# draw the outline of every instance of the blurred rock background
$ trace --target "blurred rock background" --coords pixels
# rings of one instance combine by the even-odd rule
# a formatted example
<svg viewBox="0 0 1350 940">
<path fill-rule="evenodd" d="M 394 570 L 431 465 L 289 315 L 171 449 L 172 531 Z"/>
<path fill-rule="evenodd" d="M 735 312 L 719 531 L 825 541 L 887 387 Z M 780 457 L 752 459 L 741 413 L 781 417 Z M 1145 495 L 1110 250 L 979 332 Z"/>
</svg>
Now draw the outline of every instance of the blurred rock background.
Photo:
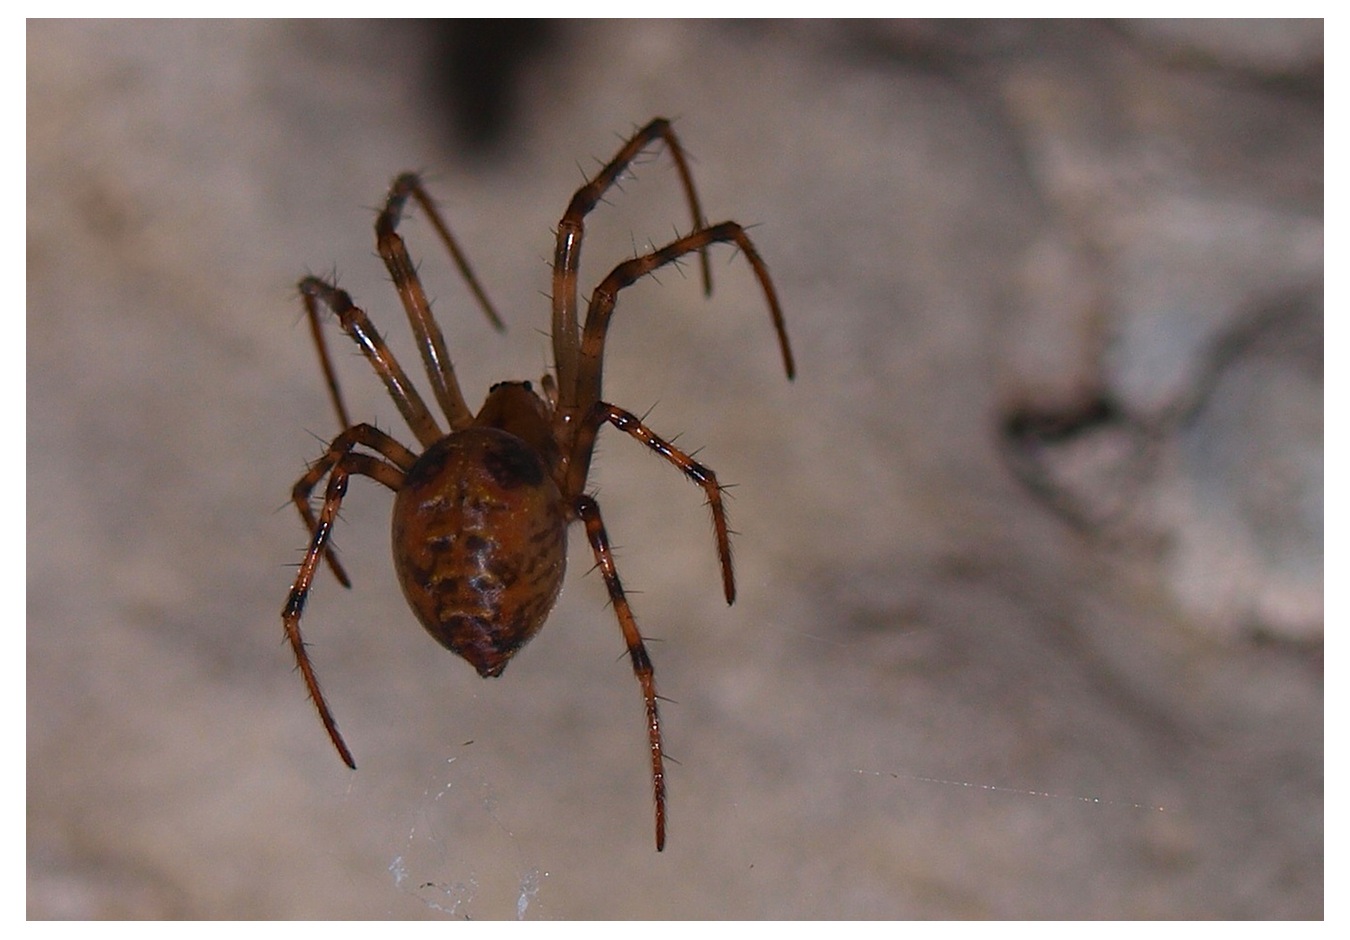
<svg viewBox="0 0 1350 940">
<path fill-rule="evenodd" d="M 1318 918 L 1323 905 L 1323 38 L 1321 22 L 439 23 L 30 22 L 28 26 L 28 647 L 27 680 L 28 910 L 29 917 L 854 917 Z M 653 853 L 640 698 L 583 538 L 574 530 L 568 587 L 545 632 L 489 683 L 425 636 L 403 603 L 387 557 L 389 494 L 367 480 L 353 484 L 338 537 L 355 589 L 322 579 L 304 620 L 321 680 L 362 769 L 350 774 L 333 754 L 281 643 L 279 612 L 305 537 L 286 500 L 292 482 L 335 431 L 293 285 L 302 274 L 337 274 L 412 368 L 416 353 L 373 248 L 372 211 L 396 171 L 422 169 L 511 330 L 488 329 L 419 218 L 406 226 L 472 404 L 498 379 L 538 378 L 546 368 L 549 234 L 576 186 L 637 126 L 658 113 L 676 119 L 709 219 L 748 223 L 786 305 L 800 378 L 784 381 L 761 298 L 742 260 L 715 251 L 715 296 L 671 269 L 621 295 L 607 366 L 606 395 L 699 454 L 733 490 L 740 599 L 726 609 L 700 494 L 632 441 L 605 431 L 593 480 L 656 663 L 672 766 L 669 846 Z M 589 220 L 582 283 L 688 224 L 669 159 L 655 151 Z M 412 440 L 355 353 L 338 357 L 354 412 Z"/>
</svg>

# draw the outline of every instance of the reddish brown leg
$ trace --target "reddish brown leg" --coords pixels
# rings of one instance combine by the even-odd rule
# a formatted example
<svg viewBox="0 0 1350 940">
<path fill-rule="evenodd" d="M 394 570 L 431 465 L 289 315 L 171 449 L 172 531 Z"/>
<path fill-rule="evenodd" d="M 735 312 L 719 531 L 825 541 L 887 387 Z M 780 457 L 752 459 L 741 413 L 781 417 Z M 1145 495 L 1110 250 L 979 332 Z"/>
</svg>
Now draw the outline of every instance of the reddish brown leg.
<svg viewBox="0 0 1350 940">
<path fill-rule="evenodd" d="M 338 417 L 339 431 L 344 430 L 352 424 L 341 393 L 335 370 L 330 357 L 319 314 L 319 308 L 313 293 L 307 291 L 303 281 L 300 289 L 325 381 L 333 404 Z"/>
<path fill-rule="evenodd" d="M 426 214 L 427 218 L 445 245 L 462 277 L 466 282 L 489 321 L 497 331 L 505 331 L 505 325 L 471 268 L 467 260 L 432 199 L 428 195 L 419 176 L 414 173 L 402 173 L 392 184 L 386 207 L 377 223 L 377 232 L 385 222 L 385 217 L 389 216 L 388 225 L 390 229 L 396 228 L 407 196 L 411 195 Z"/>
<path fill-rule="evenodd" d="M 615 307 L 618 293 L 644 276 L 694 251 L 700 251 L 712 243 L 734 243 L 746 257 L 766 296 L 788 378 L 794 378 L 795 367 L 780 305 L 766 266 L 741 226 L 733 222 L 724 222 L 718 225 L 702 229 L 680 238 L 657 250 L 622 263 L 613 270 L 593 293 L 583 334 L 577 388 L 577 405 L 589 409 L 601 396 L 604 347 L 609 321 Z"/>
<path fill-rule="evenodd" d="M 395 490 L 401 486 L 402 474 L 416 461 L 416 455 L 395 440 L 371 425 L 361 424 L 346 429 L 332 443 L 324 455 L 312 465 L 293 487 L 292 498 L 309 533 L 313 534 L 319 524 L 309 500 L 313 489 L 338 461 L 346 459 L 352 472 L 363 472 Z M 333 573 L 344 587 L 351 587 L 350 579 L 329 547 L 324 553 Z M 364 455 L 349 453 L 355 445 L 364 445 L 376 450 L 396 465 L 398 469 L 389 467 Z M 355 470 L 349 465 L 364 460 L 371 460 L 372 465 L 369 471 Z"/>
<path fill-rule="evenodd" d="M 349 476 L 355 474 L 368 476 L 395 491 L 403 486 L 405 472 L 415 460 L 415 455 L 372 426 L 361 424 L 346 430 L 335 439 L 326 452 L 298 481 L 292 492 L 296 503 L 310 527 L 311 540 L 282 612 L 283 624 L 308 692 L 333 743 L 345 763 L 355 769 L 354 759 L 340 734 L 320 688 L 300 631 L 300 621 L 321 556 L 328 556 L 335 572 L 344 585 L 349 584 L 346 575 L 332 558 L 329 548 L 332 528 L 346 492 Z M 329 477 L 324 503 L 316 518 L 311 511 L 308 500 L 310 492 L 326 472 Z M 377 450 L 387 463 L 372 455 L 352 452 L 352 447 L 365 445 Z"/>
<path fill-rule="evenodd" d="M 636 676 L 639 682 L 645 704 L 655 805 L 655 834 L 657 851 L 663 850 L 665 839 L 665 790 L 662 743 L 653 668 L 615 567 L 613 556 L 598 506 L 590 496 L 582 495 L 574 500 L 574 511 L 583 523 L 618 619 Z"/>
<path fill-rule="evenodd" d="M 667 119 L 656 118 L 631 137 L 610 162 L 575 193 L 558 226 L 553 271 L 553 316 L 552 331 L 556 368 L 564 411 L 563 422 L 571 421 L 580 416 L 590 402 L 578 406 L 574 390 L 579 352 L 579 324 L 577 312 L 577 279 L 584 228 L 584 218 L 598 203 L 640 153 L 658 138 L 663 140 L 674 162 L 689 204 L 695 230 L 704 227 L 704 219 L 684 153 Z M 711 293 L 711 274 L 706 252 L 700 252 L 705 293 Z"/>
<path fill-rule="evenodd" d="M 689 479 L 703 488 L 711 511 L 726 600 L 728 604 L 734 603 L 735 591 L 729 533 L 722 497 L 722 490 L 712 470 L 692 459 L 689 455 L 654 433 L 630 412 L 605 402 L 596 402 L 579 429 L 568 471 L 568 493 L 577 493 L 585 487 L 589 461 L 600 426 L 607 422 L 644 444 L 683 472 Z"/>
<path fill-rule="evenodd" d="M 404 206 L 409 196 L 416 200 L 441 238 L 486 315 L 497 329 L 503 329 L 501 320 L 491 305 L 449 230 L 415 174 L 405 173 L 394 180 L 384 209 L 376 220 L 377 248 L 392 278 L 421 349 L 425 365 L 437 399 L 446 415 L 452 430 L 462 429 L 472 423 L 473 415 L 463 397 L 439 326 L 432 315 L 430 304 L 402 238 L 396 232 Z"/>
<path fill-rule="evenodd" d="M 299 288 L 312 323 L 318 319 L 317 303 L 322 302 L 338 316 L 343 329 L 356 342 L 381 378 L 400 412 L 422 445 L 429 446 L 442 436 L 441 430 L 419 394 L 363 310 L 353 304 L 349 294 L 321 279 L 310 276 L 300 281 Z M 340 417 L 345 420 L 346 411 L 342 404 L 324 345 L 319 343 L 320 353 Z"/>
</svg>

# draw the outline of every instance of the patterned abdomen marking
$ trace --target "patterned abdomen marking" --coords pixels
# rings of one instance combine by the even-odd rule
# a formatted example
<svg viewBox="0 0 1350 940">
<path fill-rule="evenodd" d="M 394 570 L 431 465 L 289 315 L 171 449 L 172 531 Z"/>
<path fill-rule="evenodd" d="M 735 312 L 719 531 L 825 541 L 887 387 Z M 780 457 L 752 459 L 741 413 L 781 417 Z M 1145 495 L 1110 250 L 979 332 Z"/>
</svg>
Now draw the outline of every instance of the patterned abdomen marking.
<svg viewBox="0 0 1350 940">
<path fill-rule="evenodd" d="M 392 537 L 394 561 L 407 600 L 429 633 L 441 644 L 468 660 L 483 677 L 500 675 L 510 658 L 539 631 L 559 594 L 565 573 L 567 522 L 560 493 L 536 452 L 515 436 L 501 430 L 478 427 L 454 433 L 427 449 L 408 473 L 405 486 L 397 493 Z"/>
</svg>

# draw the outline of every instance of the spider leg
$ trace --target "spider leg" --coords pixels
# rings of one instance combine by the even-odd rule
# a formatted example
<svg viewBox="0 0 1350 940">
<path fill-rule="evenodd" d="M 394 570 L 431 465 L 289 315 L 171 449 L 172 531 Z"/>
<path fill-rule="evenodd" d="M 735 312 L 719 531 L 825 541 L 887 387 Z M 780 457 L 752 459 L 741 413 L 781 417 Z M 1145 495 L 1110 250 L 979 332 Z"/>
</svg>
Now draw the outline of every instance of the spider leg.
<svg viewBox="0 0 1350 940">
<path fill-rule="evenodd" d="M 313 489 L 338 461 L 348 457 L 354 460 L 363 455 L 349 454 L 350 449 L 358 444 L 375 448 L 402 471 L 409 469 L 416 460 L 416 456 L 391 437 L 371 425 L 361 424 L 348 428 L 335 439 L 325 453 L 297 481 L 292 490 L 292 498 L 309 533 L 314 533 L 319 525 L 309 499 Z M 326 548 L 325 555 L 331 570 L 344 587 L 351 587 L 350 579 L 330 548 Z M 389 474 L 395 469 L 377 465 L 385 468 L 368 474 L 396 490 L 401 487 L 401 475 L 396 479 Z M 385 473 L 383 479 L 376 473 Z"/>
<path fill-rule="evenodd" d="M 553 313 L 552 332 L 556 367 L 564 407 L 570 409 L 576 404 L 575 387 L 580 350 L 577 305 L 577 279 L 584 228 L 583 221 L 641 152 L 659 138 L 664 142 L 674 162 L 692 214 L 695 230 L 706 226 L 684 152 L 667 119 L 657 117 L 633 135 L 604 167 L 575 193 L 558 226 L 553 267 Z M 702 274 L 705 292 L 711 294 L 711 273 L 706 251 L 700 248 Z M 567 411 L 567 420 L 577 417 L 577 412 Z"/>
<path fill-rule="evenodd" d="M 443 436 L 435 419 L 365 312 L 354 305 L 348 293 L 321 279 L 311 276 L 300 281 L 299 288 L 312 324 L 318 319 L 317 303 L 321 301 L 338 316 L 343 329 L 355 341 L 380 377 L 408 425 L 422 444 L 427 447 Z M 346 412 L 341 403 L 324 344 L 319 343 L 320 354 L 340 418 L 346 421 Z"/>
<path fill-rule="evenodd" d="M 432 314 L 430 304 L 402 237 L 396 231 L 406 200 L 412 196 L 426 213 L 488 318 L 497 329 L 503 329 L 502 321 L 488 300 L 452 235 L 416 175 L 405 173 L 396 178 L 391 187 L 384 210 L 378 215 L 375 228 L 378 252 L 383 260 L 400 297 L 421 350 L 425 366 L 436 396 L 454 431 L 472 424 L 473 416 L 464 399 L 440 328 Z"/>
<path fill-rule="evenodd" d="M 302 283 L 301 294 L 322 370 L 329 393 L 338 417 L 339 430 L 344 430 L 352 424 L 341 393 L 336 373 L 329 354 L 315 295 L 306 291 Z"/>
<path fill-rule="evenodd" d="M 621 628 L 635 675 L 640 685 L 645 704 L 655 805 L 655 834 L 657 851 L 663 850 L 665 839 L 665 786 L 662 745 L 653 667 L 617 573 L 612 552 L 598 506 L 590 496 L 580 495 L 574 501 L 574 511 L 583 523 Z"/>
<path fill-rule="evenodd" d="M 346 430 L 335 439 L 326 452 L 298 481 L 293 491 L 296 504 L 310 528 L 311 540 L 282 612 L 283 626 L 308 692 L 333 743 L 345 763 L 354 770 L 354 760 L 341 735 L 320 688 L 300 631 L 300 621 L 321 557 L 327 557 L 335 573 L 344 585 L 350 584 L 345 573 L 333 558 L 329 545 L 332 529 L 346 492 L 349 477 L 353 474 L 368 476 L 395 491 L 403 486 L 406 471 L 415 460 L 415 455 L 373 426 L 360 424 Z M 308 502 L 309 493 L 326 472 L 329 478 L 324 503 L 316 517 Z M 378 451 L 383 460 L 369 454 L 351 452 L 358 445 L 368 446 Z"/>
<path fill-rule="evenodd" d="M 607 422 L 636 439 L 680 470 L 692 481 L 704 489 L 711 512 L 726 601 L 729 605 L 734 602 L 735 592 L 729 532 L 720 486 L 713 471 L 695 460 L 686 453 L 652 432 L 638 417 L 623 409 L 605 402 L 597 402 L 591 409 L 579 430 L 575 446 L 576 455 L 569 465 L 568 492 L 577 492 L 585 486 L 589 461 L 600 426 Z"/>
<path fill-rule="evenodd" d="M 766 266 L 742 227 L 734 222 L 724 222 L 714 226 L 697 230 L 656 250 L 621 263 L 603 280 L 593 293 L 583 334 L 578 382 L 577 405 L 589 409 L 601 397 L 604 348 L 609 322 L 615 307 L 618 293 L 643 277 L 693 251 L 700 250 L 713 243 L 734 243 L 746 257 L 767 301 L 788 379 L 795 377 L 795 367 L 781 308 Z"/>
<path fill-rule="evenodd" d="M 426 214 L 429 221 L 445 245 L 462 277 L 468 285 L 485 315 L 496 330 L 505 331 L 505 325 L 477 278 L 435 204 L 426 191 L 420 177 L 414 173 L 402 173 L 392 184 L 385 209 L 381 217 L 390 216 L 389 223 L 391 228 L 396 226 L 402 212 L 402 207 L 408 195 L 412 196 Z M 377 220 L 377 228 L 382 221 Z"/>
</svg>

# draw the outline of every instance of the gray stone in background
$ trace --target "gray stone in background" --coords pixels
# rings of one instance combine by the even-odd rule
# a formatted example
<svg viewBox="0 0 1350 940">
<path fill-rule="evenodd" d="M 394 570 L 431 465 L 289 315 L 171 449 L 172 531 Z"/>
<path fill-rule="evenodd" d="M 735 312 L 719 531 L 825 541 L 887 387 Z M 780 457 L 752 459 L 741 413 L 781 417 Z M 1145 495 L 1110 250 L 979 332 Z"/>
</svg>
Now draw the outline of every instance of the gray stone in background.
<svg viewBox="0 0 1350 940">
<path fill-rule="evenodd" d="M 445 77 L 466 53 L 462 34 L 413 23 L 30 23 L 28 39 L 28 911 L 29 917 L 1319 917 L 1322 912 L 1322 30 L 1320 22 L 559 24 L 522 40 L 510 96 L 460 70 L 502 118 L 455 134 Z M 742 260 L 716 254 L 714 298 L 674 271 L 624 293 L 615 322 L 605 393 L 706 459 L 733 490 L 740 598 L 723 606 L 705 511 L 689 483 L 617 433 L 603 434 L 594 482 L 655 659 L 673 765 L 668 851 L 653 853 L 639 696 L 582 537 L 574 531 L 569 584 L 546 630 L 491 683 L 426 638 L 403 603 L 387 559 L 388 493 L 355 482 L 338 536 L 356 588 L 321 582 L 304 620 L 322 681 L 362 769 L 343 770 L 292 673 L 278 615 L 304 536 L 286 501 L 291 483 L 335 431 L 292 287 L 302 273 L 338 274 L 412 367 L 416 355 L 373 250 L 370 211 L 397 170 L 423 168 L 511 329 L 501 338 L 484 325 L 418 219 L 407 226 L 472 403 L 497 379 L 537 378 L 546 366 L 549 231 L 585 173 L 653 114 L 676 117 L 709 217 L 749 222 L 786 305 L 801 376 L 784 382 L 763 305 Z M 669 161 L 654 153 L 589 222 L 583 281 L 687 223 Z M 356 355 L 338 357 L 355 413 L 410 438 Z"/>
</svg>

